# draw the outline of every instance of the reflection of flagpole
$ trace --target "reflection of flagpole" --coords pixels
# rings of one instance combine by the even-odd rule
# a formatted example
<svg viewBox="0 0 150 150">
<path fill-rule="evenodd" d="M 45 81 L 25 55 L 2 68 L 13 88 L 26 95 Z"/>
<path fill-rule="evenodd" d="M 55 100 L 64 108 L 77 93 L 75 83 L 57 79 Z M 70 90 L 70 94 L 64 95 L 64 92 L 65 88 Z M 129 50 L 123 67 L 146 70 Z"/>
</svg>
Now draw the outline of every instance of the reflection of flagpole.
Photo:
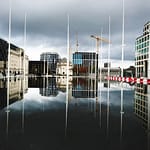
<svg viewBox="0 0 150 150">
<path fill-rule="evenodd" d="M 147 137 L 148 141 L 148 150 L 150 149 L 150 131 L 148 131 L 148 139 Z"/>
<path fill-rule="evenodd" d="M 42 88 L 43 92 L 43 96 L 45 96 L 44 91 L 46 90 L 45 85 L 45 77 L 43 77 L 43 90 Z M 42 106 L 42 110 L 44 113 L 44 102 Z"/>
<path fill-rule="evenodd" d="M 88 80 L 88 85 L 86 91 L 87 89 L 88 97 L 88 109 L 89 107 L 89 103 L 90 99 L 89 98 L 90 94 L 89 85 L 90 79 L 86 79 Z"/>
<path fill-rule="evenodd" d="M 107 138 L 109 134 L 109 113 L 110 109 L 109 111 L 110 96 L 110 89 L 109 88 L 110 82 L 111 81 L 107 80 L 108 82 L 107 95 Z M 109 42 L 108 53 L 108 77 L 110 77 L 110 42 Z M 110 41 L 110 15 L 109 17 L 109 41 Z"/>
<path fill-rule="evenodd" d="M 97 50 L 96 48 L 95 59 L 95 80 L 93 81 L 95 81 L 94 85 L 95 89 L 93 90 L 95 90 L 94 94 L 95 92 L 95 97 L 94 110 L 94 115 L 96 118 L 96 108 L 97 110 L 96 106 L 97 108 L 97 103 L 98 99 L 96 93 L 96 89 L 97 91 L 96 87 L 97 89 L 96 84 L 98 76 L 98 60 L 97 60 L 99 49 L 99 42 L 100 41 L 96 40 L 96 46 Z"/>
<path fill-rule="evenodd" d="M 91 76 L 92 74 L 91 83 L 90 91 L 93 95 L 94 92 L 93 83 L 93 68 L 94 64 L 93 61 L 93 57 L 94 53 L 92 53 L 91 68 Z M 93 109 L 92 108 L 92 100 L 91 103 L 91 113 Z"/>
<path fill-rule="evenodd" d="M 68 98 L 69 90 L 69 47 L 70 49 L 69 38 L 70 38 L 69 35 L 69 14 L 67 18 L 68 19 L 67 22 L 68 20 L 67 29 L 67 79 L 66 83 L 67 81 L 66 86 L 66 113 L 65 128 L 65 136 L 67 136 L 67 132 L 68 122 L 68 104 L 69 96 Z"/>
<path fill-rule="evenodd" d="M 100 128 L 102 123 L 101 117 L 102 105 L 101 107 L 102 99 L 102 86 L 101 88 L 102 80 L 102 40 L 101 42 L 101 46 L 100 44 L 101 48 L 100 46 L 101 51 L 100 56 L 100 101 L 99 99 L 100 105 L 100 116 L 99 114 L 100 118 Z M 101 27 L 101 36 L 102 38 L 102 33 L 103 29 Z"/>
<path fill-rule="evenodd" d="M 9 119 L 9 90 L 10 86 L 9 88 L 10 84 L 10 80 L 9 82 L 10 74 L 10 52 L 11 38 L 11 0 L 9 2 L 9 32 L 8 47 L 8 58 L 7 71 L 8 69 L 7 76 L 7 112 L 6 110 L 7 116 L 7 121 L 6 132 L 8 135 L 8 131 Z"/>
<path fill-rule="evenodd" d="M 120 112 L 121 116 L 120 125 L 120 144 L 122 144 L 122 137 L 123 133 L 122 132 L 123 128 L 122 125 L 123 127 L 122 121 L 123 123 L 123 112 L 124 114 L 123 109 L 123 80 L 121 83 L 121 108 Z M 123 70 L 124 56 L 124 0 L 123 1 L 123 10 L 122 14 L 123 12 L 122 25 L 122 63 L 121 74 L 122 79 L 123 77 Z"/>
</svg>

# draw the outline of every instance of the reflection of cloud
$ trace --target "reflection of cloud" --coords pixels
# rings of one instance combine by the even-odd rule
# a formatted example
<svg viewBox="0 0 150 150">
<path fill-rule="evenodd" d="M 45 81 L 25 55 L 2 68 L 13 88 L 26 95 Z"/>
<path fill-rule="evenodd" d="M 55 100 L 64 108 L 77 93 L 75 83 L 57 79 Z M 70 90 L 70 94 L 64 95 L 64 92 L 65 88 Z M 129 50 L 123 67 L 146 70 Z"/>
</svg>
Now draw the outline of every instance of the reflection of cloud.
<svg viewBox="0 0 150 150">
<path fill-rule="evenodd" d="M 59 101 L 63 101 L 63 98 L 65 98 L 65 95 L 64 94 L 60 92 L 57 97 L 53 97 L 41 96 L 39 93 L 39 88 L 29 88 L 28 92 L 25 96 L 24 101 L 29 101 L 33 100 L 37 102 L 41 103 L 45 101 L 58 101 L 61 100 Z M 62 97 L 62 99 L 60 100 L 59 97 Z"/>
<path fill-rule="evenodd" d="M 121 103 L 121 92 L 119 91 L 110 91 L 110 99 L 109 101 L 111 106 L 115 106 L 120 107 Z M 124 91 L 123 102 L 123 106 L 128 106 L 133 107 L 134 94 L 134 90 L 129 90 L 131 91 Z M 105 105 L 107 105 L 107 92 L 105 91 L 103 92 L 102 93 L 102 103 Z"/>
<path fill-rule="evenodd" d="M 18 101 L 10 105 L 10 111 L 15 111 L 17 113 L 18 111 L 18 113 L 22 111 L 23 106 L 24 104 L 24 110 L 26 114 L 28 114 L 41 111 L 43 110 L 43 106 L 45 111 L 50 110 L 64 109 L 65 107 L 65 105 L 66 97 L 64 93 L 60 92 L 59 93 L 57 97 L 44 97 L 39 94 L 39 89 L 37 88 L 31 88 L 33 89 L 29 89 L 27 94 L 25 94 L 25 96 L 23 100 L 22 101 Z M 5 112 L 5 109 L 4 110 Z"/>
</svg>

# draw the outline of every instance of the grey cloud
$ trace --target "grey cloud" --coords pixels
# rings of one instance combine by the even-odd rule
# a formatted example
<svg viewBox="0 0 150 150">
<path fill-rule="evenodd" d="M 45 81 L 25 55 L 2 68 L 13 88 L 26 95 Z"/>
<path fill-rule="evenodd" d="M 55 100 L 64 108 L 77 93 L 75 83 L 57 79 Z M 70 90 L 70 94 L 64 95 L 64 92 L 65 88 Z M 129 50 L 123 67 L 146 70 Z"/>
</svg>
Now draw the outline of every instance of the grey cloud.
<svg viewBox="0 0 150 150">
<path fill-rule="evenodd" d="M 111 50 L 112 51 L 111 56 L 114 59 L 121 59 L 122 17 L 122 0 L 105 0 L 101 1 L 93 0 L 57 0 L 53 1 L 49 0 L 40 0 L 36 1 L 26 0 L 12 0 L 12 37 L 14 42 L 19 45 L 22 45 L 23 35 L 23 31 L 24 13 L 27 12 L 27 44 L 31 47 L 37 47 L 42 44 L 45 48 L 49 48 L 54 47 L 61 54 L 66 52 L 67 13 L 70 15 L 70 27 L 71 47 L 75 49 L 75 35 L 77 31 L 80 45 L 78 49 L 87 51 L 94 50 L 95 43 L 90 37 L 91 34 L 100 35 L 101 29 L 103 27 L 103 37 L 108 39 L 108 16 L 111 16 L 111 39 L 112 43 Z M 125 45 L 126 43 L 125 52 L 125 59 L 130 60 L 134 60 L 134 45 L 136 37 L 142 34 L 142 29 L 144 24 L 150 19 L 149 15 L 150 1 L 148 0 L 139 1 L 135 0 L 125 0 Z M 0 7 L 0 20 L 1 18 L 0 27 L 1 37 L 8 37 L 8 0 L 1 0 L 3 1 Z M 104 58 L 107 58 L 107 51 L 103 52 Z M 109 48 L 105 43 L 104 48 L 105 49 Z"/>
</svg>

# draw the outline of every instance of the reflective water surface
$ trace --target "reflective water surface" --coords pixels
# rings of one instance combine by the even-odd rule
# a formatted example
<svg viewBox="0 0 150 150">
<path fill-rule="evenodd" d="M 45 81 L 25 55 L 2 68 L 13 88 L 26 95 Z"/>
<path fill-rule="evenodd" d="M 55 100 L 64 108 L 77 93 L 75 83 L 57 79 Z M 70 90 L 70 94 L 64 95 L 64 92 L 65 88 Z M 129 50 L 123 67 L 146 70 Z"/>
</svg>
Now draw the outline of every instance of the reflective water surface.
<svg viewBox="0 0 150 150">
<path fill-rule="evenodd" d="M 9 85 L 8 87 L 7 80 L 0 80 L 0 150 L 74 150 L 78 149 L 87 150 L 120 150 L 149 150 L 150 148 L 150 86 L 137 84 L 137 85 L 130 86 L 129 84 L 123 83 L 103 81 L 102 82 L 87 78 L 75 78 L 69 79 L 68 87 L 69 87 L 66 94 L 66 77 L 53 77 L 51 78 L 27 78 L 23 79 L 15 78 L 10 79 Z"/>
</svg>

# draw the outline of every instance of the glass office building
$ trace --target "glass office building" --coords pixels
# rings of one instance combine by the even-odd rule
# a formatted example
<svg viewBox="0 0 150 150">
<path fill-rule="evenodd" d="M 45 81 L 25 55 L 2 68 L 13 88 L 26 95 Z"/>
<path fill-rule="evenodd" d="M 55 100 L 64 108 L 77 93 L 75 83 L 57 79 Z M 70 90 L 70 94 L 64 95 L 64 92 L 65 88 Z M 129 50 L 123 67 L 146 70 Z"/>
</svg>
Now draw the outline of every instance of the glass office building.
<svg viewBox="0 0 150 150">
<path fill-rule="evenodd" d="M 49 74 L 49 71 L 47 66 L 47 62 L 45 61 L 46 62 L 42 61 L 29 61 L 29 74 L 32 75 L 36 75 L 41 76 L 42 75 Z"/>
<path fill-rule="evenodd" d="M 148 77 L 149 79 L 150 75 L 150 70 L 149 51 L 150 47 L 149 49 L 150 41 L 150 21 L 148 22 L 144 25 L 143 34 L 144 35 L 139 36 L 136 40 L 135 55 L 135 61 L 136 73 L 136 77 Z"/>
<path fill-rule="evenodd" d="M 77 52 L 73 53 L 73 75 L 88 75 L 92 73 L 95 73 L 95 61 L 97 64 L 97 69 L 98 67 L 98 59 L 96 59 L 97 57 L 96 58 L 96 53 L 88 52 Z"/>
<path fill-rule="evenodd" d="M 135 56 L 135 57 L 136 77 L 139 78 L 141 77 L 150 78 L 150 55 L 149 57 L 150 53 L 150 21 L 144 25 L 143 32 L 143 34 L 136 39 Z M 150 129 L 150 109 L 150 86 L 148 85 L 142 84 L 138 84 L 138 82 L 135 86 L 135 90 L 134 105 L 134 111 L 136 115 L 142 122 L 144 128 L 148 130 Z"/>
<path fill-rule="evenodd" d="M 46 61 L 48 64 L 48 69 L 51 75 L 52 74 L 56 74 L 57 63 L 60 59 L 60 55 L 59 57 L 58 53 L 45 52 L 46 53 L 42 53 L 40 56 L 40 61 Z"/>
</svg>

